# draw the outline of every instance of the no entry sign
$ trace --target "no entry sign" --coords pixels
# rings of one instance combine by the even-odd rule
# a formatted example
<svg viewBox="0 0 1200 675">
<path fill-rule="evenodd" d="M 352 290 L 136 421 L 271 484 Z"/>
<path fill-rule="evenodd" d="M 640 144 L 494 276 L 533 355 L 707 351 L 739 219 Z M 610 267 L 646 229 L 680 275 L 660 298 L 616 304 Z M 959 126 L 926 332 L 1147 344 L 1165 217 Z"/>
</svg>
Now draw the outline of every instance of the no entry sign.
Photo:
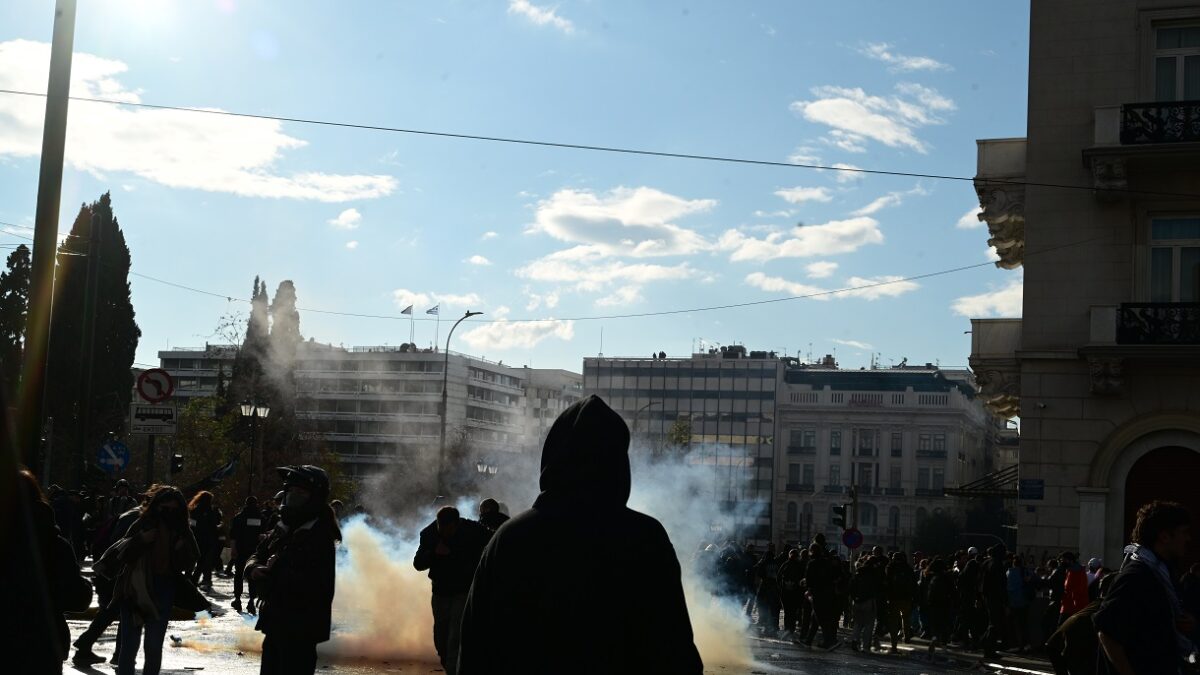
<svg viewBox="0 0 1200 675">
<path fill-rule="evenodd" d="M 844 531 L 842 538 L 842 543 L 849 549 L 854 550 L 862 546 L 864 539 L 862 532 L 856 528 L 849 528 Z"/>
<path fill-rule="evenodd" d="M 159 368 L 154 368 L 142 372 L 137 379 L 136 387 L 139 394 L 144 400 L 150 403 L 160 403 L 169 399 L 173 392 L 174 388 L 173 380 L 168 372 Z"/>
</svg>

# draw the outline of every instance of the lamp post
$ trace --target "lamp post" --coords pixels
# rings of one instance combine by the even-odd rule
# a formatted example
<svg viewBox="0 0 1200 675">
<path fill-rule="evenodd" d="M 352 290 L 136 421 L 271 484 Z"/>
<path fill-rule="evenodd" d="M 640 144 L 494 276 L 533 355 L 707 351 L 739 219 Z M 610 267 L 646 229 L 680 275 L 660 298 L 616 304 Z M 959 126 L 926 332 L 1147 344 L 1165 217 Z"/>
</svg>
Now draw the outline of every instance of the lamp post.
<svg viewBox="0 0 1200 675">
<path fill-rule="evenodd" d="M 463 320 L 483 314 L 483 312 L 476 312 L 468 311 L 454 323 L 447 336 L 443 367 L 443 385 L 441 397 L 441 410 L 440 433 L 438 464 L 438 495 L 445 494 L 444 477 L 447 423 L 448 379 L 449 345 L 454 331 Z"/>
<path fill-rule="evenodd" d="M 476 468 L 478 473 L 484 478 L 494 477 L 498 472 L 498 466 L 490 463 L 490 460 L 485 459 L 477 460 Z"/>
<path fill-rule="evenodd" d="M 241 404 L 240 411 L 242 416 L 251 420 L 254 436 L 250 453 L 249 474 L 247 489 L 247 497 L 252 496 L 255 473 L 255 456 L 256 450 L 261 444 L 261 435 L 259 431 L 259 419 L 264 419 L 268 417 L 270 410 L 267 405 L 259 405 L 255 402 L 246 401 Z"/>
</svg>

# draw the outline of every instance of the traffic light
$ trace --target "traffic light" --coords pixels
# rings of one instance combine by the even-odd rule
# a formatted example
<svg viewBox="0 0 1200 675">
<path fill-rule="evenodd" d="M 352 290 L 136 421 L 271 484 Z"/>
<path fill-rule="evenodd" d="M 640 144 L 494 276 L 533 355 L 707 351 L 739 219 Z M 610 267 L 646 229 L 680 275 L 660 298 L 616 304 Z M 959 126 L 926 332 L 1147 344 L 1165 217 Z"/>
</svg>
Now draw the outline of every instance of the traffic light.
<svg viewBox="0 0 1200 675">
<path fill-rule="evenodd" d="M 833 506 L 834 517 L 833 520 L 833 524 L 843 529 L 846 529 L 847 523 L 847 505 L 843 504 Z"/>
<path fill-rule="evenodd" d="M 173 475 L 183 471 L 183 456 L 179 454 L 173 454 L 171 459 L 170 472 Z"/>
</svg>

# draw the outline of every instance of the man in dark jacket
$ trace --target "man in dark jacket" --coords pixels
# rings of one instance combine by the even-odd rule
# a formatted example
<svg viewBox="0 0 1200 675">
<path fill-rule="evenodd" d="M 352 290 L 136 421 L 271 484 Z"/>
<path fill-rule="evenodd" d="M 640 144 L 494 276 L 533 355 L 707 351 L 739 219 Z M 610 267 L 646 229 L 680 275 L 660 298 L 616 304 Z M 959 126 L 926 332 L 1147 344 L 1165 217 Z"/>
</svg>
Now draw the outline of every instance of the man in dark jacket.
<svg viewBox="0 0 1200 675">
<path fill-rule="evenodd" d="M 989 558 L 983 564 L 981 573 L 980 590 L 987 618 L 987 628 L 983 640 L 983 658 L 987 659 L 994 658 L 997 643 L 1003 636 L 1007 613 L 1007 574 L 1008 564 L 1006 547 L 1001 542 L 988 549 Z"/>
<path fill-rule="evenodd" d="M 513 518 L 491 539 L 479 564 L 464 613 L 458 675 L 489 673 L 701 673 L 704 669 L 694 641 L 681 581 L 681 569 L 667 533 L 657 520 L 626 507 L 631 487 L 629 431 L 621 417 L 596 396 L 589 396 L 563 411 L 549 431 L 541 457 L 540 494 L 531 509 Z"/>
<path fill-rule="evenodd" d="M 244 569 L 249 558 L 257 548 L 261 536 L 264 531 L 264 518 L 258 506 L 258 499 L 252 495 L 246 497 L 243 508 L 232 519 L 230 529 L 231 551 L 231 561 L 233 565 L 234 587 L 234 599 L 231 606 L 238 612 L 242 612 L 241 597 L 243 589 Z M 249 584 L 248 612 L 253 616 L 256 612 L 256 584 L 251 580 Z"/>
<path fill-rule="evenodd" d="M 1173 582 L 1172 567 L 1186 558 L 1191 537 L 1191 516 L 1179 503 L 1156 501 L 1140 507 L 1132 534 L 1133 543 L 1125 549 L 1126 559 L 1092 620 L 1102 647 L 1099 672 L 1104 674 L 1135 675 L 1176 675 L 1181 672 L 1189 652 L 1194 652 L 1195 647 L 1185 636 L 1195 624 L 1195 619 L 1184 613 Z"/>
<path fill-rule="evenodd" d="M 800 551 L 792 549 L 787 552 L 787 560 L 780 566 L 778 574 L 781 598 L 784 612 L 784 638 L 793 638 L 800 624 L 804 603 L 805 586 L 804 581 L 807 564 L 807 556 L 802 557 Z"/>
<path fill-rule="evenodd" d="M 457 508 L 446 506 L 438 510 L 435 521 L 421 531 L 418 549 L 414 557 L 414 567 L 419 571 L 427 570 L 432 583 L 432 608 L 434 620 L 434 643 L 446 675 L 455 675 L 460 641 L 460 628 L 470 586 L 484 548 L 493 532 L 477 521 L 461 518 Z"/>
<path fill-rule="evenodd" d="M 500 505 L 495 499 L 487 498 L 482 501 L 479 505 L 479 522 L 494 533 L 505 522 L 509 520 L 509 516 L 501 512 Z"/>
<path fill-rule="evenodd" d="M 265 634 L 260 673 L 264 675 L 297 675 L 314 673 L 316 665 L 316 644 L 330 639 L 331 611 L 335 581 L 335 546 L 341 535 L 328 500 L 330 485 L 326 471 L 311 465 L 278 467 L 285 488 L 279 523 L 259 544 L 246 564 L 246 574 L 259 586 L 260 598 L 257 630 Z"/>
<path fill-rule="evenodd" d="M 822 636 L 821 649 L 832 649 L 838 645 L 837 632 L 838 618 L 841 612 L 837 602 L 836 586 L 840 572 L 838 560 L 818 543 L 814 541 L 810 548 L 810 559 L 806 574 L 806 583 L 814 614 L 814 618 L 807 635 L 803 636 L 805 644 L 812 647 L 816 634 L 819 628 Z"/>
</svg>

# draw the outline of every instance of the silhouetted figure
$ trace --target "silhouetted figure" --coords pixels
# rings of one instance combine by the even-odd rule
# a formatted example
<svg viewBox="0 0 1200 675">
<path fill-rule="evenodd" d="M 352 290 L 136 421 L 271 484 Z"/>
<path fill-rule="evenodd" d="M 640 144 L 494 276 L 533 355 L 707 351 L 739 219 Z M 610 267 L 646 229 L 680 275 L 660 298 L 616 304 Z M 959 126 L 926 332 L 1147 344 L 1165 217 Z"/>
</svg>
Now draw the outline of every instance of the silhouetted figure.
<svg viewBox="0 0 1200 675">
<path fill-rule="evenodd" d="M 473 576 L 485 546 L 492 535 L 492 531 L 476 521 L 462 518 L 455 507 L 444 506 L 438 510 L 435 522 L 421 530 L 418 550 L 414 557 L 414 567 L 419 571 L 428 570 L 432 585 L 432 607 L 434 622 L 434 644 L 447 675 L 455 675 L 460 641 L 460 626 Z"/>
<path fill-rule="evenodd" d="M 192 582 L 203 588 L 212 589 L 212 575 L 215 563 L 220 554 L 220 545 L 218 534 L 221 523 L 221 512 L 214 507 L 212 493 L 208 491 L 200 491 L 194 495 L 188 506 L 190 525 L 198 546 L 200 558 L 191 576 Z"/>
<path fill-rule="evenodd" d="M 252 495 L 245 498 L 244 506 L 232 519 L 229 535 L 231 543 L 231 562 L 233 566 L 234 588 L 234 599 L 231 606 L 238 612 L 242 612 L 241 597 L 245 580 L 249 582 L 249 593 L 247 609 L 250 614 L 256 614 L 257 587 L 254 581 L 245 579 L 244 571 L 246 563 L 255 550 L 265 529 L 264 517 L 259 508 L 257 498 Z"/>
<path fill-rule="evenodd" d="M 631 486 L 628 426 L 599 397 L 589 396 L 562 412 L 548 433 L 541 458 L 540 493 L 531 509 L 513 518 L 491 539 L 478 566 L 463 619 L 458 675 L 489 673 L 701 673 L 704 667 L 694 644 L 677 558 L 666 531 L 656 519 L 626 508 Z"/>
<path fill-rule="evenodd" d="M 505 522 L 509 520 L 510 517 L 501 512 L 499 504 L 495 499 L 487 498 L 482 501 L 479 506 L 479 522 L 494 533 Z"/>
<path fill-rule="evenodd" d="M 328 500 L 330 484 L 326 471 L 311 465 L 277 467 L 285 487 L 278 523 L 261 541 L 246 564 L 245 572 L 259 588 L 259 619 L 255 628 L 264 634 L 260 675 L 301 675 L 314 672 L 316 667 L 316 644 L 329 640 L 331 627 L 331 611 L 335 582 L 335 546 L 341 534 Z"/>
</svg>

